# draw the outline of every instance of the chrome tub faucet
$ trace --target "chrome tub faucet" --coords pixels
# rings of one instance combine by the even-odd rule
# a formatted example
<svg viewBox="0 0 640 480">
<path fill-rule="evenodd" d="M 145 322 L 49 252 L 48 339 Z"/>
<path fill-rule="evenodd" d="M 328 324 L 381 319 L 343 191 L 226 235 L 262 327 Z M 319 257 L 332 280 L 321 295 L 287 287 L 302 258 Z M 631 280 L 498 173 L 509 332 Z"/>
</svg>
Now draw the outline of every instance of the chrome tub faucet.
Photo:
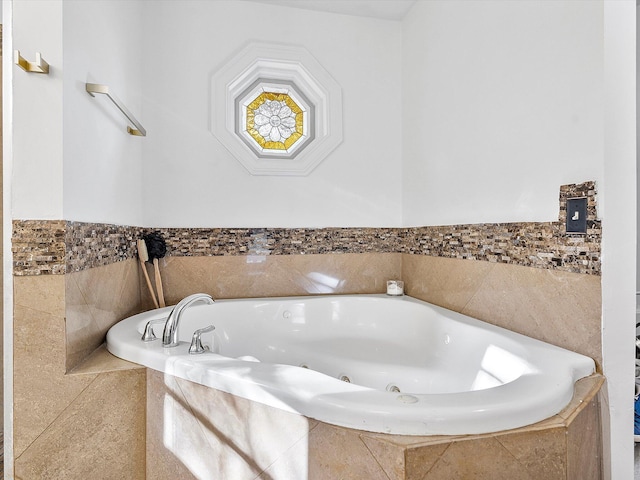
<svg viewBox="0 0 640 480">
<path fill-rule="evenodd" d="M 198 302 L 203 302 L 209 304 L 213 304 L 214 300 L 209 294 L 198 293 L 186 297 L 182 300 L 173 308 L 166 321 L 163 333 L 162 345 L 165 347 L 174 347 L 179 344 L 178 337 L 178 328 L 183 312 L 191 305 Z"/>
</svg>

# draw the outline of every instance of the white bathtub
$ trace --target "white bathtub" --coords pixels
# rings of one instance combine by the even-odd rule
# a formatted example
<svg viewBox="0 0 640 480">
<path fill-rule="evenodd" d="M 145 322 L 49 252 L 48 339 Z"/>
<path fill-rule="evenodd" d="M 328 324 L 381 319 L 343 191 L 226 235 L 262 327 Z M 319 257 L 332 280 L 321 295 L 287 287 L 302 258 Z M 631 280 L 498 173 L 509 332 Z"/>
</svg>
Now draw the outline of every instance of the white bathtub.
<svg viewBox="0 0 640 480">
<path fill-rule="evenodd" d="M 168 317 L 171 308 L 150 311 L 123 320 L 111 328 L 107 336 L 107 348 L 114 355 L 166 373 L 248 399 L 336 425 L 374 432 L 411 435 L 486 433 L 529 425 L 559 413 L 571 400 L 575 381 L 595 372 L 593 359 L 409 297 L 388 297 L 384 295 L 357 295 L 258 299 L 218 300 L 212 305 L 195 304 L 185 311 L 179 329 L 180 346 L 165 349 L 161 344 L 163 324 L 154 328 L 159 340 L 147 343 L 139 339 L 148 320 Z M 203 335 L 203 342 L 211 345 L 214 352 L 189 356 L 188 349 L 194 329 L 214 324 L 216 331 Z M 339 379 L 347 376 L 351 383 Z"/>
</svg>

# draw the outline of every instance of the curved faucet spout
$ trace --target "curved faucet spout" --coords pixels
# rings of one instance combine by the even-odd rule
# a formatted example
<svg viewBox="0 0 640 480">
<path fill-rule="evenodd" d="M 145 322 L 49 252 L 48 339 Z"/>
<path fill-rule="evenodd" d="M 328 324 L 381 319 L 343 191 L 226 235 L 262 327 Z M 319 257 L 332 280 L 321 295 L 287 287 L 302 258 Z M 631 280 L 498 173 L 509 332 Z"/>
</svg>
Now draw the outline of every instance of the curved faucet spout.
<svg viewBox="0 0 640 480">
<path fill-rule="evenodd" d="M 210 295 L 202 293 L 198 293 L 186 297 L 177 304 L 172 310 L 167 319 L 163 333 L 162 343 L 164 347 L 174 347 L 179 344 L 178 337 L 178 328 L 182 314 L 188 307 L 197 302 L 201 301 L 208 304 L 213 304 L 214 300 Z"/>
</svg>

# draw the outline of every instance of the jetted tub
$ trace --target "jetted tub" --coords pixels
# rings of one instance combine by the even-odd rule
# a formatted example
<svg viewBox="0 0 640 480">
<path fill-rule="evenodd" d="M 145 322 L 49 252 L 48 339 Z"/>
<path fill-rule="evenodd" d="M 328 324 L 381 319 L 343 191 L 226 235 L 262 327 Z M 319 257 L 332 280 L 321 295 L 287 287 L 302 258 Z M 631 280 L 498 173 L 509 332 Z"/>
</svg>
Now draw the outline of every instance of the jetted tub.
<svg viewBox="0 0 640 480">
<path fill-rule="evenodd" d="M 167 318 L 172 307 L 145 312 L 123 320 L 111 328 L 107 336 L 107 348 L 114 355 L 159 371 L 245 398 L 332 424 L 366 431 L 410 435 L 486 433 L 520 427 L 540 421 L 561 411 L 571 401 L 575 381 L 595 372 L 593 359 L 409 297 L 389 297 L 382 294 L 254 299 L 218 300 L 212 305 L 196 303 L 184 311 L 179 328 L 180 346 L 165 349 L 161 343 L 163 323 L 154 327 L 158 340 L 144 343 L 141 336 L 148 321 Z M 194 355 L 188 353 L 193 331 L 214 324 L 216 330 L 202 335 L 203 343 L 211 345 L 212 352 Z"/>
</svg>

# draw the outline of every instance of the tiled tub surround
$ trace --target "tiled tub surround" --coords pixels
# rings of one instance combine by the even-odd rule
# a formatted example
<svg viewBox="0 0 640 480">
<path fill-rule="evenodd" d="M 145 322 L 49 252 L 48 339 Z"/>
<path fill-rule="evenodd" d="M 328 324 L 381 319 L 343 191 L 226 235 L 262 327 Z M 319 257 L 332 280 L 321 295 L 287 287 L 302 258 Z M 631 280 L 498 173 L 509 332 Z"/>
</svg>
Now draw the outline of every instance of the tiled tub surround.
<svg viewBox="0 0 640 480">
<path fill-rule="evenodd" d="M 171 251 L 161 263 L 167 303 L 174 303 L 189 293 L 205 291 L 221 298 L 296 295 L 320 293 L 382 293 L 388 278 L 403 278 L 408 294 L 593 357 L 600 365 L 600 227 L 595 220 L 586 236 L 562 236 L 562 222 L 393 229 L 162 229 Z M 145 426 L 139 422 L 144 416 L 145 387 L 144 370 L 122 361 L 107 365 L 97 360 L 93 369 L 77 365 L 100 345 L 108 328 L 120 319 L 149 307 L 149 300 L 136 257 L 135 241 L 145 229 L 64 221 L 19 221 L 14 221 L 13 248 L 15 265 L 14 290 L 14 442 L 17 478 L 145 478 L 144 465 Z M 549 435 L 545 430 L 538 441 L 547 446 Z M 585 189 L 592 205 L 592 185 Z M 355 438 L 353 433 L 341 432 L 342 438 Z M 455 452 L 457 439 L 446 451 Z M 568 442 L 569 451 L 581 442 Z M 476 468 L 467 462 L 459 468 Z"/>
<path fill-rule="evenodd" d="M 161 261 L 167 302 L 172 303 L 195 291 L 205 291 L 219 298 L 300 295 L 326 293 L 384 293 L 384 280 L 391 278 L 404 278 L 410 295 L 591 356 L 601 364 L 599 332 L 600 252 L 601 228 L 596 216 L 596 196 L 593 182 L 561 186 L 559 222 L 464 225 L 404 228 L 237 229 L 158 229 L 168 243 L 168 255 Z M 124 263 L 130 271 L 137 270 L 135 241 L 147 230 L 143 228 L 63 221 L 16 220 L 14 224 L 13 247 L 15 276 L 24 276 L 88 272 Z M 67 320 L 67 368 L 72 368 L 101 343 L 107 330 L 119 318 L 99 313 L 109 310 L 107 306 L 95 306 L 93 319 L 88 321 L 70 305 L 71 314 Z M 566 199 L 585 196 L 588 200 L 587 235 L 565 235 Z M 132 311 L 151 307 L 150 297 L 143 287 L 141 305 L 129 306 Z M 93 273 L 83 275 L 92 283 Z M 115 277 L 107 274 L 106 279 L 111 282 Z M 144 285 L 140 272 L 139 284 Z"/>
<path fill-rule="evenodd" d="M 337 293 L 364 293 L 383 292 L 387 278 L 400 278 L 402 261 L 400 254 L 346 254 L 342 255 L 275 256 L 247 262 L 247 256 L 193 257 L 167 257 L 161 266 L 166 305 L 175 304 L 188 295 L 198 292 L 209 292 L 216 298 L 236 298 Z M 71 370 L 103 343 L 108 329 L 118 321 L 140 311 L 152 309 L 153 304 L 137 261 L 128 260 L 120 263 L 67 274 L 66 367 Z M 103 291 L 113 293 L 104 296 Z"/>
<path fill-rule="evenodd" d="M 15 276 L 15 387 L 14 417 L 17 478 L 155 478 L 152 471 L 146 475 L 139 465 L 144 464 L 145 427 L 138 422 L 144 415 L 145 384 L 143 370 L 120 370 L 121 365 L 89 369 L 70 375 L 64 372 L 94 348 L 111 324 L 142 308 L 146 292 L 136 260 L 129 260 L 65 275 Z M 162 268 L 169 303 L 195 291 L 206 290 L 221 297 L 245 297 L 326 292 L 328 278 L 340 278 L 333 291 L 366 293 L 383 291 L 386 278 L 405 278 L 410 294 L 480 318 L 496 316 L 498 323 L 516 322 L 515 330 L 531 329 L 534 337 L 573 342 L 577 351 L 600 359 L 599 345 L 600 277 L 484 262 L 393 253 L 382 254 L 273 255 L 264 257 L 262 262 L 247 262 L 248 256 L 168 257 Z M 438 468 L 480 469 L 482 460 L 506 451 L 492 438 L 481 438 L 466 462 L 464 454 L 448 456 L 471 444 L 455 438 L 449 448 L 440 443 L 432 448 L 445 450 Z M 308 434 L 319 443 L 309 443 L 313 448 L 334 442 L 334 434 L 342 442 L 355 441 L 354 449 L 363 449 L 359 434 L 323 425 Z M 538 435 L 534 452 L 553 447 L 565 434 L 556 437 L 556 429 L 540 431 L 533 426 Z M 401 455 L 396 447 L 385 442 L 375 445 L 389 449 L 392 462 L 427 462 L 410 450 Z M 324 469 L 336 468 L 337 476 L 345 467 L 339 462 L 316 455 L 315 450 L 304 453 Z M 580 441 L 567 440 L 566 449 L 586 462 L 595 459 Z M 532 444 L 522 450 L 521 466 L 528 460 L 533 473 L 538 463 L 525 456 Z M 501 478 L 532 478 L 525 469 L 517 475 Z M 197 416 L 201 413 L 190 404 L 183 408 Z M 571 308 L 585 309 L 576 315 L 571 315 Z M 43 324 L 49 335 L 42 335 Z M 330 438 L 319 434 L 330 431 Z M 105 474 L 96 476 L 98 468 Z M 478 449 L 488 455 L 477 455 Z"/>
<path fill-rule="evenodd" d="M 602 478 L 599 412 L 599 392 L 604 378 L 597 374 L 577 382 L 574 397 L 570 405 L 557 415 L 534 425 L 493 434 L 425 437 L 376 434 L 342 428 L 252 402 L 184 380 L 148 369 L 147 381 L 147 476 L 155 480 L 213 478 L 276 480 L 331 480 L 339 478 L 375 480 L 444 480 L 473 478 L 480 480 L 598 480 Z"/>
<path fill-rule="evenodd" d="M 402 254 L 402 277 L 405 281 L 405 293 L 420 299 L 544 341 L 589 356 L 595 360 L 599 370 L 602 364 L 601 341 L 601 277 L 554 270 L 532 268 L 485 262 L 471 262 L 454 259 Z"/>
<path fill-rule="evenodd" d="M 247 262 L 247 256 L 167 257 L 161 264 L 166 304 L 174 304 L 186 296 L 196 292 L 207 292 L 218 298 L 252 298 L 257 297 L 320 294 L 383 293 L 388 278 L 405 278 L 406 293 L 412 296 L 489 322 L 589 356 L 601 366 L 600 314 L 601 308 L 600 277 L 509 265 L 405 254 L 340 254 L 268 256 Z M 69 274 L 66 329 L 67 368 L 71 369 L 103 342 L 107 331 L 114 323 L 132 312 L 154 308 L 136 260 L 111 265 Z M 115 313 L 110 310 L 109 299 L 103 299 L 96 291 L 100 289 L 121 293 L 121 306 L 130 305 L 132 300 L 125 297 L 139 292 L 139 302 L 128 312 Z M 85 286 L 86 292 L 82 293 L 76 284 Z M 81 302 L 87 298 L 90 308 Z"/>
<path fill-rule="evenodd" d="M 145 474 L 145 410 L 146 384 L 145 369 L 111 357 L 100 349 L 91 354 L 103 341 L 108 328 L 119 320 L 142 310 L 146 291 L 137 260 L 132 259 L 62 275 L 19 275 L 14 277 L 14 451 L 16 479 L 40 479 L 82 478 L 138 480 L 155 477 Z M 203 286 L 209 281 L 209 287 L 233 297 L 259 295 L 260 290 L 277 295 L 310 290 L 310 273 L 324 272 L 340 279 L 338 288 L 367 292 L 380 290 L 389 276 L 400 276 L 401 254 L 281 256 L 267 257 L 265 262 L 247 263 L 247 256 L 169 258 L 163 272 L 169 298 L 180 296 L 185 289 Z M 323 282 L 315 281 L 317 289 Z M 184 274 L 185 282 L 178 280 Z"/>
<path fill-rule="evenodd" d="M 145 369 L 121 360 L 100 363 L 99 368 L 86 368 L 75 373 L 69 373 L 66 366 L 70 358 L 78 358 L 81 352 L 69 351 L 69 325 L 74 324 L 70 337 L 85 336 L 92 338 L 99 322 L 114 322 L 136 309 L 139 304 L 136 263 L 132 259 L 129 266 L 124 262 L 76 274 L 27 276 L 14 276 L 14 444 L 15 478 L 24 480 L 35 479 L 87 478 L 104 479 L 145 479 L 145 410 L 146 384 Z"/>
</svg>

